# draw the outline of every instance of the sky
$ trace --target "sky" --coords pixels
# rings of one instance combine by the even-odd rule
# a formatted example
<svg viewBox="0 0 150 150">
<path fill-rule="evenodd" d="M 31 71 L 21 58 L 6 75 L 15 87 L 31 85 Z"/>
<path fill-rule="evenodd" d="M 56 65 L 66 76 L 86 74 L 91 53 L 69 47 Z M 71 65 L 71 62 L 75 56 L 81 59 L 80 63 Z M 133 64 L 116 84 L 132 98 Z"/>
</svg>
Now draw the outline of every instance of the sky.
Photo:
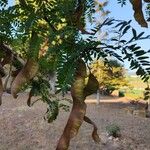
<svg viewBox="0 0 150 150">
<path fill-rule="evenodd" d="M 150 35 L 150 22 L 149 24 L 149 28 L 142 28 L 135 20 L 133 16 L 134 12 L 133 13 L 132 7 L 129 1 L 130 0 L 127 0 L 127 4 L 124 6 L 122 8 L 120 4 L 117 4 L 117 0 L 109 0 L 109 3 L 107 7 L 109 11 L 110 10 L 111 11 L 110 16 L 112 16 L 116 19 L 125 20 L 132 20 L 132 23 L 131 23 L 134 28 L 139 32 L 140 32 L 144 31 L 145 33 Z M 149 40 L 145 40 L 143 43 L 143 41 L 140 43 L 143 48 L 146 49 L 148 48 L 149 50 L 148 43 L 149 41 L 150 43 L 150 39 L 147 39 Z"/>
<path fill-rule="evenodd" d="M 11 5 L 9 6 L 14 5 L 14 1 L 16 0 L 8 0 L 8 5 Z"/>
<path fill-rule="evenodd" d="M 112 17 L 116 18 L 114 19 L 125 20 L 132 20 L 132 23 L 131 24 L 139 33 L 143 31 L 147 34 L 145 35 L 150 35 L 150 25 L 149 23 L 149 28 L 143 28 L 134 20 L 133 15 L 134 11 L 133 13 L 132 7 L 129 1 L 130 0 L 127 0 L 127 4 L 125 6 L 121 7 L 121 5 L 117 3 L 117 0 L 109 0 L 108 6 L 104 9 L 108 9 L 111 12 L 109 16 Z M 150 49 L 149 42 L 150 44 L 150 39 L 146 40 L 140 41 L 138 41 L 138 45 L 140 45 L 144 50 L 148 50 Z M 124 65 L 128 70 L 129 66 L 129 62 L 125 61 Z M 13 5 L 15 0 L 9 0 L 9 5 Z M 129 38 L 131 38 L 130 36 L 132 35 L 128 34 Z"/>
<path fill-rule="evenodd" d="M 132 20 L 131 25 L 135 28 L 138 33 L 139 31 L 139 33 L 143 31 L 146 35 L 150 35 L 150 22 L 149 24 L 149 28 L 142 28 L 135 20 L 133 16 L 134 13 L 132 9 L 132 5 L 130 4 L 129 0 L 127 0 L 127 4 L 125 6 L 121 7 L 121 5 L 117 3 L 117 0 L 109 0 L 109 3 L 107 7 L 109 11 L 110 10 L 111 11 L 110 16 L 114 17 L 115 19 L 124 20 Z M 141 49 L 148 50 L 150 49 L 150 39 L 148 39 L 146 40 L 138 41 L 137 43 L 143 48 Z M 129 69 L 129 63 L 130 62 L 126 61 L 124 63 L 125 68 L 128 69 Z M 130 38 L 130 36 L 132 35 L 128 34 L 129 38 Z M 148 55 L 150 55 L 149 53 Z"/>
</svg>

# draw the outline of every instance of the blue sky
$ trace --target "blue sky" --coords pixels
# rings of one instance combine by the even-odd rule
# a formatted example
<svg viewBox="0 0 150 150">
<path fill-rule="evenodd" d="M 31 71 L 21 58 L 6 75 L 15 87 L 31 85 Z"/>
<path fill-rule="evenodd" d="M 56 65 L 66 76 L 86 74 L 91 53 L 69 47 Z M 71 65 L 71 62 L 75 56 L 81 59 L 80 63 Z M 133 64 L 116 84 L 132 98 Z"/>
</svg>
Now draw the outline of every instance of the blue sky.
<svg viewBox="0 0 150 150">
<path fill-rule="evenodd" d="M 120 4 L 117 4 L 117 0 L 109 0 L 108 6 L 105 8 L 107 9 L 111 12 L 110 15 L 110 16 L 116 18 L 114 19 L 125 20 L 132 20 L 132 25 L 138 32 L 142 32 L 143 31 L 148 35 L 150 35 L 150 25 L 149 23 L 149 28 L 143 28 L 134 20 L 133 15 L 134 11 L 133 13 L 132 7 L 129 1 L 130 0 L 127 0 L 127 4 L 123 7 L 122 8 Z M 150 44 L 150 39 L 146 40 L 140 41 L 138 43 L 144 50 L 148 50 L 150 49 L 149 42 Z M 9 5 L 13 5 L 14 4 L 14 0 L 9 0 Z M 129 67 L 129 63 L 126 61 L 124 64 L 127 69 Z M 130 38 L 130 36 L 132 35 L 128 34 L 129 38 Z"/>
<path fill-rule="evenodd" d="M 110 16 L 114 17 L 115 19 L 126 20 L 132 20 L 132 24 L 131 22 L 132 26 L 136 29 L 136 31 L 140 33 L 140 32 L 144 31 L 146 35 L 150 35 L 150 25 L 149 23 L 149 28 L 142 28 L 134 19 L 133 15 L 134 13 L 132 9 L 132 5 L 130 4 L 129 0 L 127 0 L 127 4 L 124 6 L 122 8 L 120 4 L 117 4 L 117 0 L 109 0 L 109 3 L 107 7 L 109 11 L 110 10 L 111 11 Z M 138 45 L 140 45 L 144 50 L 148 50 L 150 49 L 149 42 L 150 44 L 150 39 L 146 39 L 148 40 L 138 41 Z M 125 61 L 124 65 L 128 70 L 129 66 L 129 62 Z M 130 34 L 126 35 L 129 36 L 129 39 L 131 35 Z"/>
<path fill-rule="evenodd" d="M 15 4 L 14 3 L 14 0 L 8 0 L 8 4 L 11 5 Z"/>
<path fill-rule="evenodd" d="M 117 0 L 109 0 L 109 3 L 107 7 L 109 11 L 110 10 L 111 11 L 110 16 L 114 17 L 115 19 L 126 20 L 132 20 L 132 23 L 131 23 L 134 28 L 139 32 L 140 32 L 144 31 L 145 33 L 150 35 L 150 25 L 149 23 L 149 28 L 143 28 L 134 20 L 133 15 L 134 11 L 133 13 L 132 7 L 129 1 L 130 0 L 127 0 L 127 4 L 124 6 L 122 8 L 120 4 L 117 4 Z M 148 42 L 150 42 L 150 39 L 143 41 L 140 43 L 141 45 L 144 49 L 149 49 Z"/>
</svg>

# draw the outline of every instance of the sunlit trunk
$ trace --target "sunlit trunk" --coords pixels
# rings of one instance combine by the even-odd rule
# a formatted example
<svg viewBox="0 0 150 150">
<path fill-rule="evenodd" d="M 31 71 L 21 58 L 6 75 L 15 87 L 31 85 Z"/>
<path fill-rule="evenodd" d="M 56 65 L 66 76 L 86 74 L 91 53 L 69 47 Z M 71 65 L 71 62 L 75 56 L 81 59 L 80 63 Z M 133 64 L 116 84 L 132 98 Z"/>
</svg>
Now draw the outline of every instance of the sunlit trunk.
<svg viewBox="0 0 150 150">
<path fill-rule="evenodd" d="M 97 104 L 100 104 L 100 90 L 98 88 L 96 98 L 97 100 Z"/>
</svg>

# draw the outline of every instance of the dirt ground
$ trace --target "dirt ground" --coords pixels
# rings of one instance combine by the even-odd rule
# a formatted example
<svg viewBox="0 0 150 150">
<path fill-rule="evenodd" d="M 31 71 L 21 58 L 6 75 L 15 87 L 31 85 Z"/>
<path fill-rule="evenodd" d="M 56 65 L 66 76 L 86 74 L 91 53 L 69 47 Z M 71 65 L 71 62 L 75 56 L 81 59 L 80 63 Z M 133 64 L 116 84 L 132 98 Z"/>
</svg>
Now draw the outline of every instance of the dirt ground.
<svg viewBox="0 0 150 150">
<path fill-rule="evenodd" d="M 126 104 L 124 99 L 120 99 L 115 97 L 109 98 L 102 98 L 100 105 L 95 105 L 93 98 L 90 98 L 86 101 L 88 106 L 87 115 L 97 124 L 98 128 L 98 132 L 101 138 L 100 144 L 95 144 L 91 137 L 92 127 L 88 124 L 84 122 L 77 136 L 71 141 L 69 150 L 150 150 L 150 119 L 132 115 L 127 113 L 124 109 L 128 104 Z M 26 105 L 27 94 L 21 94 L 16 100 L 12 98 L 12 96 L 4 93 L 3 99 L 3 103 L 0 107 L 0 150 L 55 150 L 57 142 L 62 132 L 68 118 L 69 112 L 61 111 L 58 116 L 57 120 L 50 124 L 43 120 L 43 116 L 46 110 L 45 106 L 42 102 L 38 102 L 31 108 Z M 106 126 L 112 123 L 114 123 L 120 126 L 121 132 L 121 138 L 117 139 L 108 138 L 106 131 Z"/>
</svg>

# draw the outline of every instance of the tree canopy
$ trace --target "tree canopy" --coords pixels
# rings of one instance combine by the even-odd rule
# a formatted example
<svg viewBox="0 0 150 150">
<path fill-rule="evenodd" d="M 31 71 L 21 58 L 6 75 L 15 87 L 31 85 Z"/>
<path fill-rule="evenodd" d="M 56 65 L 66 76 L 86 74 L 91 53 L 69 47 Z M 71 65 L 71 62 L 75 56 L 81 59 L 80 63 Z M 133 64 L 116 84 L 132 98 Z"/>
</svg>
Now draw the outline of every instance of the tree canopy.
<svg viewBox="0 0 150 150">
<path fill-rule="evenodd" d="M 108 63 L 107 63 L 102 60 L 98 60 L 96 61 L 95 61 L 90 65 L 91 71 L 95 76 L 99 83 L 99 87 L 102 93 L 108 95 L 110 95 L 114 90 L 118 90 L 120 88 L 124 86 L 128 86 L 128 83 L 125 77 L 125 68 L 123 68 L 123 66 L 115 60 L 109 60 Z"/>
</svg>

